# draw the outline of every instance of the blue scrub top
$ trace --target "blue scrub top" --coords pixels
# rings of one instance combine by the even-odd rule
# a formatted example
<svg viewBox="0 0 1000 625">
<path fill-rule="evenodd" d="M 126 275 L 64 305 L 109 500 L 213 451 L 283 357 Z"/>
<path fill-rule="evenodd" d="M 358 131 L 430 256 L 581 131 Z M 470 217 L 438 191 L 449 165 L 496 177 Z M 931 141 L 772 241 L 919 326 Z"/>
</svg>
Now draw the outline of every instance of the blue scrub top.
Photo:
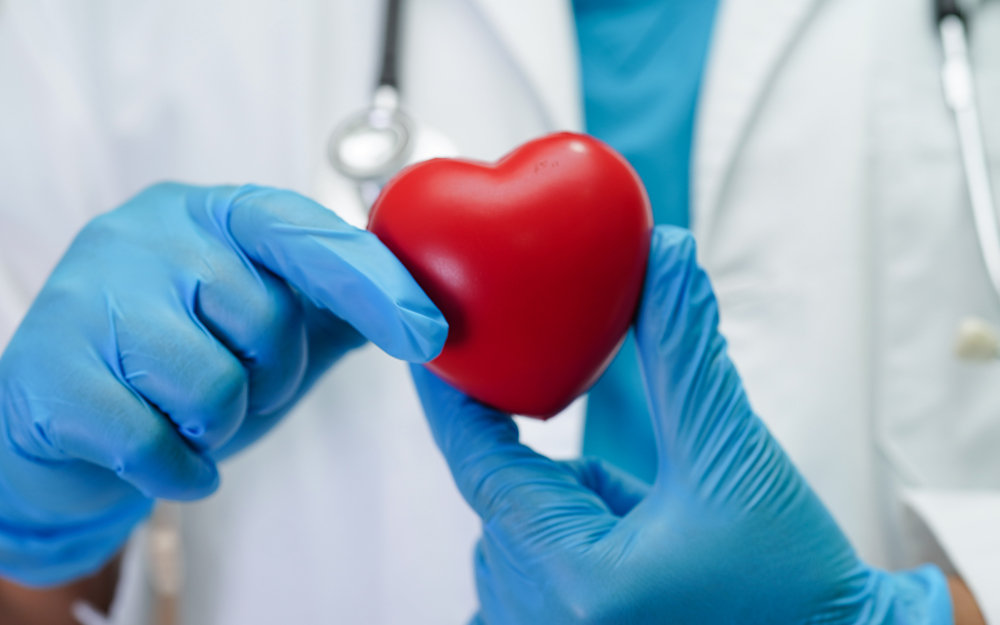
<svg viewBox="0 0 1000 625">
<path fill-rule="evenodd" d="M 573 0 L 580 47 L 587 132 L 610 144 L 628 159 L 643 180 L 649 194 L 656 223 L 689 226 L 689 182 L 692 139 L 697 101 L 718 0 Z M 607 372 L 590 391 L 584 437 L 584 454 L 599 456 L 651 483 L 656 476 L 657 456 L 649 411 L 640 375 L 634 338 L 631 333 Z"/>
</svg>

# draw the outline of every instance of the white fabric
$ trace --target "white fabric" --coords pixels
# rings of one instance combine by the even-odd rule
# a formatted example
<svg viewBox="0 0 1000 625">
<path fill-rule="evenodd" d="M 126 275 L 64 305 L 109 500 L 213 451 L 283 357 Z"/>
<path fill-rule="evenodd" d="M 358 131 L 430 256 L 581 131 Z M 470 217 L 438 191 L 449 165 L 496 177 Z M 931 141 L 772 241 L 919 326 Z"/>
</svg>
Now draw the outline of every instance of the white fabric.
<svg viewBox="0 0 1000 625">
<path fill-rule="evenodd" d="M 887 568 L 913 565 L 936 552 L 933 535 L 908 524 L 900 493 L 903 488 L 1000 490 L 1000 362 L 960 362 L 952 352 L 960 319 L 973 314 L 997 325 L 1000 303 L 989 285 L 975 241 L 954 127 L 940 93 L 940 54 L 929 2 L 908 0 L 726 0 L 701 105 L 693 179 L 696 192 L 695 228 L 701 255 L 720 297 L 723 328 L 754 405 L 868 561 Z M 1000 155 L 1000 3 L 984 3 L 975 14 L 971 35 L 987 143 L 997 175 Z M 970 500 L 961 510 L 971 521 L 963 525 L 928 522 L 946 551 L 958 544 L 979 545 L 986 557 L 1000 562 L 990 509 Z M 995 607 L 1000 581 L 994 569 L 966 566 L 967 558 L 946 554 L 978 595 L 991 622 L 1000 622 Z M 919 514 L 930 514 L 930 504 L 914 508 Z"/>
<path fill-rule="evenodd" d="M 932 489 L 942 497 L 910 500 L 980 599 L 989 620 L 998 624 L 996 571 L 980 563 L 1000 560 L 989 525 L 994 506 L 988 494 L 1000 489 L 1000 365 L 957 363 L 950 352 L 958 321 L 970 313 L 1000 324 L 1000 305 L 989 289 L 974 244 L 955 137 L 937 85 L 939 53 L 925 0 L 723 0 L 699 118 L 693 177 L 696 235 L 722 304 L 723 326 L 753 402 L 867 560 L 882 566 L 913 565 L 936 547 L 931 536 L 907 529 L 901 488 Z M 0 343 L 6 340 L 66 245 L 84 223 L 154 181 L 166 178 L 206 184 L 252 182 L 322 192 L 325 141 L 335 122 L 367 103 L 379 40 L 379 3 L 318 0 L 285 3 L 239 0 L 3 0 L 0 4 L 0 300 Z M 272 436 L 224 466 L 220 493 L 186 509 L 184 622 L 216 625 L 282 622 L 461 623 L 474 608 L 470 558 L 478 524 L 461 502 L 425 428 L 404 366 L 368 347 L 344 359 Z M 453 140 L 460 154 L 489 160 L 546 129 L 577 127 L 580 119 L 575 43 L 567 0 L 420 0 L 405 15 L 403 92 L 414 115 Z M 987 146 L 1000 153 L 1000 3 L 986 3 L 976 14 L 973 43 Z M 141 606 L 145 586 L 140 573 L 128 574 L 117 601 Z M 988 493 L 953 506 L 947 494 L 970 489 Z M 115 625 L 144 622 L 120 610 Z"/>
<path fill-rule="evenodd" d="M 989 624 L 997 622 L 1000 615 L 1000 597 L 996 583 L 1000 578 L 1000 559 L 996 558 L 1000 550 L 1000 493 L 996 491 L 937 491 L 926 489 L 914 489 L 904 492 L 906 502 L 925 520 L 950 557 L 956 569 L 962 571 Z"/>
<path fill-rule="evenodd" d="M 751 124 L 742 128 L 742 147 L 728 157 L 732 161 L 716 206 L 699 206 L 713 216 L 707 228 L 705 212 L 697 212 L 695 223 L 701 261 L 709 272 L 721 305 L 722 328 L 754 405 L 864 555 L 879 564 L 888 563 L 883 487 L 872 439 L 870 293 L 868 277 L 871 271 L 865 183 L 866 160 L 868 63 L 872 31 L 871 10 L 878 0 L 840 0 L 821 3 L 812 19 L 804 21 L 805 37 L 797 29 L 784 35 L 789 47 L 768 65 L 769 80 L 759 99 L 746 104 L 756 111 Z M 730 45 L 735 72 L 743 65 L 735 46 L 755 42 L 739 38 Z M 699 123 L 707 131 L 714 118 L 706 116 Z M 734 7 L 724 18 L 741 16 Z M 719 28 L 740 28 L 725 21 Z"/>
</svg>

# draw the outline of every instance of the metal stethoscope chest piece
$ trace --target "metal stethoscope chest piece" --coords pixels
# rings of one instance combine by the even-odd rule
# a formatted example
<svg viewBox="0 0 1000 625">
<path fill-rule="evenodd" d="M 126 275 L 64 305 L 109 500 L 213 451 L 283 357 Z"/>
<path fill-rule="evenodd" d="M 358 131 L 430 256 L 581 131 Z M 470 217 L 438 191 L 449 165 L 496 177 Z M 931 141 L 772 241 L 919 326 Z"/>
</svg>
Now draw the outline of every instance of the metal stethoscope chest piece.
<svg viewBox="0 0 1000 625">
<path fill-rule="evenodd" d="M 329 158 L 334 168 L 342 175 L 356 183 L 363 202 L 367 208 L 373 204 L 382 186 L 405 165 L 412 154 L 416 128 L 411 118 L 399 108 L 398 93 L 391 85 L 381 85 L 376 92 L 372 107 L 349 117 L 334 130 L 329 145 Z"/>
<path fill-rule="evenodd" d="M 348 117 L 332 132 L 327 154 L 334 169 L 346 178 L 354 182 L 366 209 L 374 203 L 382 186 L 406 165 L 412 154 L 417 129 L 414 121 L 400 106 L 397 65 L 398 56 L 400 0 L 387 0 L 383 48 L 379 81 L 371 106 Z"/>
<path fill-rule="evenodd" d="M 978 243 L 993 290 L 1000 300 L 1000 232 L 978 110 L 975 85 L 968 45 L 968 16 L 958 0 L 935 0 L 936 15 L 944 56 L 942 77 L 945 99 L 955 118 L 967 186 Z M 963 360 L 993 361 L 1000 355 L 1000 335 L 990 323 L 977 317 L 968 317 L 960 323 L 956 340 L 956 354 Z"/>
</svg>

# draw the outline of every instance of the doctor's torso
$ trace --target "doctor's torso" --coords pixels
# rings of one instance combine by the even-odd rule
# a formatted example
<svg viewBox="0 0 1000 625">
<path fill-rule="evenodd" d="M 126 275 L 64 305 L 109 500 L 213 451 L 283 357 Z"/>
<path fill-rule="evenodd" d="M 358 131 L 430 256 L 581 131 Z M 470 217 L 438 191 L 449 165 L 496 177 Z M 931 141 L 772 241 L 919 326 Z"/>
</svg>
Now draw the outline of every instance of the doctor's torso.
<svg viewBox="0 0 1000 625">
<path fill-rule="evenodd" d="M 1000 310 L 978 258 L 962 184 L 956 140 L 938 88 L 938 53 L 924 2 L 905 0 L 722 0 L 703 93 L 692 161 L 693 225 L 722 304 L 723 324 L 752 400 L 864 555 L 878 564 L 904 563 L 920 545 L 897 545 L 898 509 L 891 503 L 894 485 L 1000 487 L 1000 373 L 996 365 L 960 363 L 950 353 L 956 323 L 967 313 L 1000 323 Z M 253 182 L 309 192 L 325 164 L 324 145 L 331 127 L 370 98 L 379 44 L 380 3 L 311 0 L 290 5 L 260 2 L 0 2 L 0 176 L 0 343 L 5 341 L 74 233 L 93 216 L 112 208 L 149 183 L 167 178 L 205 184 Z M 239 623 L 291 622 L 414 623 L 463 622 L 475 609 L 471 554 L 479 523 L 464 506 L 431 442 L 405 367 L 369 347 L 343 360 L 274 434 L 224 467 L 221 492 L 184 512 L 186 622 Z M 413 0 L 405 17 L 402 91 L 416 118 L 449 136 L 463 155 L 492 160 L 526 139 L 557 128 L 576 128 L 582 119 L 570 5 L 561 1 Z M 988 147 L 1000 151 L 1000 49 L 1000 10 L 986 7 L 974 31 Z"/>
</svg>

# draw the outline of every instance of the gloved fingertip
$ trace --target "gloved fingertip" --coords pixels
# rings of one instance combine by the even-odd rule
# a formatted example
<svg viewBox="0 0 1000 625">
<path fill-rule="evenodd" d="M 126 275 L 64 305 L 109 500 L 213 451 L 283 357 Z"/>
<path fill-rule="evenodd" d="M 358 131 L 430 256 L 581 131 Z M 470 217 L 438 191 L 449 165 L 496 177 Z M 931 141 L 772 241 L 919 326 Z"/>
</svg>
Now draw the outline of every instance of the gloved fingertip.
<svg viewBox="0 0 1000 625">
<path fill-rule="evenodd" d="M 216 463 L 200 453 L 197 457 L 203 461 L 196 464 L 189 479 L 172 497 L 170 493 L 162 494 L 159 498 L 173 499 L 179 501 L 192 501 L 202 499 L 211 495 L 217 491 L 220 485 L 221 479 Z"/>
<path fill-rule="evenodd" d="M 404 338 L 398 345 L 382 347 L 392 356 L 411 363 L 426 363 L 437 357 L 444 348 L 449 329 L 448 323 L 436 308 L 418 311 L 400 308 L 400 317 L 404 333 Z"/>
<path fill-rule="evenodd" d="M 258 188 L 240 188 L 228 214 L 228 229 L 236 243 L 250 258 L 293 286 L 318 306 L 328 310 L 393 357 L 410 362 L 429 362 L 442 351 L 448 334 L 448 325 L 441 312 L 420 288 L 403 265 L 374 234 L 349 225 L 332 212 L 309 199 L 289 191 Z"/>
<path fill-rule="evenodd" d="M 697 248 L 695 240 L 692 234 L 689 230 L 675 226 L 661 225 L 655 227 L 651 243 L 650 264 L 652 268 L 675 267 L 679 264 L 684 265 L 696 264 L 697 260 Z"/>
<path fill-rule="evenodd" d="M 687 325 L 679 325 L 678 315 L 688 323 L 700 323 L 707 319 L 693 318 L 685 311 L 687 307 L 705 314 L 714 311 L 714 295 L 708 276 L 698 263 L 697 248 L 693 235 L 688 230 L 671 226 L 658 226 L 654 229 L 643 297 L 638 316 L 636 335 L 641 347 L 651 339 L 650 330 L 654 329 L 653 336 Z M 710 301 L 713 305 L 704 308 L 699 305 Z"/>
<path fill-rule="evenodd" d="M 220 485 L 220 476 L 216 463 L 211 459 L 203 455 L 190 452 L 187 459 L 181 461 L 181 466 L 175 466 L 173 475 L 167 475 L 165 471 L 138 475 L 118 467 L 115 472 L 123 479 L 131 483 L 144 495 L 150 498 L 180 501 L 192 501 L 202 499 L 214 493 Z"/>
</svg>

